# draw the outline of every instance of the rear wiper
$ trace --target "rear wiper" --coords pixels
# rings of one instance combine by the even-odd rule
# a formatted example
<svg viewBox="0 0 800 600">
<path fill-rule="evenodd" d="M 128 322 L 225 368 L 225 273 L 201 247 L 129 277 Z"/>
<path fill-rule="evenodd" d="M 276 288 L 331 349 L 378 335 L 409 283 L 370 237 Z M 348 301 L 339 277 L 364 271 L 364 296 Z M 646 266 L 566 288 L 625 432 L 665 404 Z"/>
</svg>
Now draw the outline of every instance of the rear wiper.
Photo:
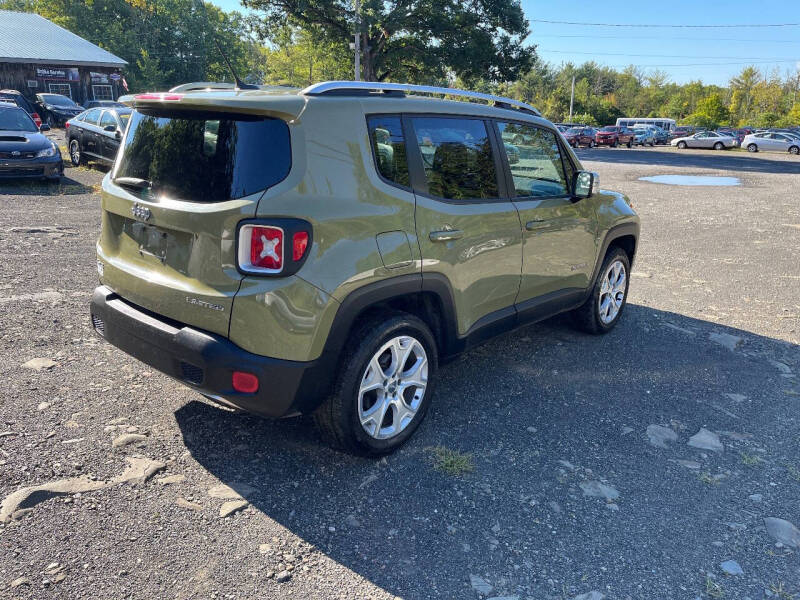
<svg viewBox="0 0 800 600">
<path fill-rule="evenodd" d="M 147 189 L 151 189 L 153 186 L 151 181 L 145 179 L 133 177 L 123 177 L 115 177 L 112 182 L 120 186 L 129 187 L 141 190 Z"/>
</svg>

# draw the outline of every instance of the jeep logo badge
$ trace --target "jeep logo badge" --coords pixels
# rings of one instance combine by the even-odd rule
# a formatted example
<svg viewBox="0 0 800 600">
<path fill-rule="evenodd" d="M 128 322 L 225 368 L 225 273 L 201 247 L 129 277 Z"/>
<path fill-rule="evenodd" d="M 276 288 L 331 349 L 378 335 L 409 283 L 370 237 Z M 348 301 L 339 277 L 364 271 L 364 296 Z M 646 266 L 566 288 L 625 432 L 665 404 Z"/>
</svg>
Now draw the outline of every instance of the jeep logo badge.
<svg viewBox="0 0 800 600">
<path fill-rule="evenodd" d="M 142 221 L 146 221 L 150 219 L 151 215 L 150 209 L 137 203 L 134 203 L 131 209 L 132 214 L 134 218 Z"/>
</svg>

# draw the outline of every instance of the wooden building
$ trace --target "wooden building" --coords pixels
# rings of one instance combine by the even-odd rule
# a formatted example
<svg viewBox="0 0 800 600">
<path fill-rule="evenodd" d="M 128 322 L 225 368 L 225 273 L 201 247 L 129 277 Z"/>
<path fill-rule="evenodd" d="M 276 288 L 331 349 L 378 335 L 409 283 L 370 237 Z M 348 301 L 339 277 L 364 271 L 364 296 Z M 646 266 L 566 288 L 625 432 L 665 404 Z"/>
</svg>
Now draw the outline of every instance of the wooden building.
<svg viewBox="0 0 800 600">
<path fill-rule="evenodd" d="M 115 100 L 127 90 L 122 70 L 128 63 L 124 60 L 36 14 L 0 10 L 0 89 L 17 89 L 32 100 L 36 93 L 56 93 L 65 95 L 82 105 L 91 100 Z"/>
</svg>

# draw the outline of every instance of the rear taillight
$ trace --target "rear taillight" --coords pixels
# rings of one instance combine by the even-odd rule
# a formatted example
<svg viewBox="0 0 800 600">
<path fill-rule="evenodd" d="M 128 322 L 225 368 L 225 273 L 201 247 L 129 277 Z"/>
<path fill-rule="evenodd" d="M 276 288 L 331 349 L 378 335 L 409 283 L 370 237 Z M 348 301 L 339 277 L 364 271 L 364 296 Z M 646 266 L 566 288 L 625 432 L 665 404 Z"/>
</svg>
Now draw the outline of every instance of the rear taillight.
<svg viewBox="0 0 800 600">
<path fill-rule="evenodd" d="M 68 121 L 67 120 L 64 124 L 65 130 L 70 128 L 70 122 Z"/>
<path fill-rule="evenodd" d="M 300 231 L 293 234 L 293 255 L 292 257 L 294 261 L 300 261 L 304 256 L 309 240 L 309 234 L 305 231 Z"/>
<path fill-rule="evenodd" d="M 250 243 L 250 266 L 260 269 L 264 269 L 271 272 L 280 272 L 283 266 L 283 230 L 277 227 L 265 226 L 266 227 L 257 226 L 251 228 Z"/>
<path fill-rule="evenodd" d="M 32 115 L 34 122 L 37 127 L 41 127 L 42 123 L 41 117 L 36 113 L 34 112 Z"/>
<path fill-rule="evenodd" d="M 297 219 L 275 219 L 274 221 L 256 222 L 244 222 L 239 229 L 237 243 L 237 251 L 238 267 L 241 272 L 261 275 L 289 276 L 297 272 L 305 260 L 312 239 L 310 223 Z"/>
</svg>

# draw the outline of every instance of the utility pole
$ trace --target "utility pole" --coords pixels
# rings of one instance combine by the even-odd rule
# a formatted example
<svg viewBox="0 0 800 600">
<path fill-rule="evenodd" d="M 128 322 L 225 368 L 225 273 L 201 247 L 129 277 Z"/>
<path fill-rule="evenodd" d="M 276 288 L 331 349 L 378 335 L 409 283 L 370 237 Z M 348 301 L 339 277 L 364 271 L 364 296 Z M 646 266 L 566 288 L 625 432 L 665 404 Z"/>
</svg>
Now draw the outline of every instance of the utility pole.
<svg viewBox="0 0 800 600">
<path fill-rule="evenodd" d="M 575 77 L 574 74 L 572 78 L 571 93 L 570 105 L 569 118 L 569 123 L 572 123 L 573 113 L 574 96 L 575 90 Z"/>
<path fill-rule="evenodd" d="M 355 0 L 355 28 L 354 51 L 355 55 L 354 60 L 354 81 L 361 81 L 360 70 L 361 72 L 360 61 L 360 35 L 361 31 L 360 14 L 360 0 Z"/>
</svg>

